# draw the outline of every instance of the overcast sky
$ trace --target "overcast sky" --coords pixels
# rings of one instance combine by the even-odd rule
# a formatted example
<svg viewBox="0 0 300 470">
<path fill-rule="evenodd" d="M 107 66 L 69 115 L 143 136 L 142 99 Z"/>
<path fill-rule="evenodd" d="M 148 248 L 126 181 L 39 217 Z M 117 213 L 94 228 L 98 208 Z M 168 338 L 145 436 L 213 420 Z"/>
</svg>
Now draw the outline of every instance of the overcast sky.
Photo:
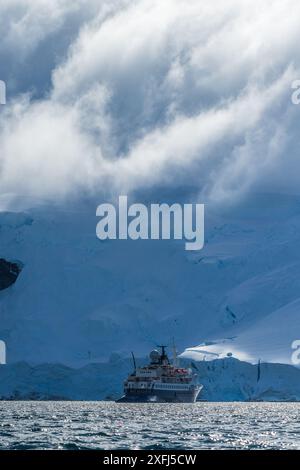
<svg viewBox="0 0 300 470">
<path fill-rule="evenodd" d="M 15 195 L 38 201 L 63 199 L 84 191 L 104 191 L 122 194 L 145 187 L 190 185 L 198 188 L 203 200 L 220 201 L 236 199 L 250 191 L 282 191 L 299 193 L 300 173 L 299 146 L 300 107 L 291 103 L 291 82 L 300 78 L 300 2 L 296 0 L 220 0 L 213 2 L 201 0 L 0 0 L 0 78 L 7 83 L 7 104 L 0 107 L 0 202 L 12 200 Z"/>
</svg>

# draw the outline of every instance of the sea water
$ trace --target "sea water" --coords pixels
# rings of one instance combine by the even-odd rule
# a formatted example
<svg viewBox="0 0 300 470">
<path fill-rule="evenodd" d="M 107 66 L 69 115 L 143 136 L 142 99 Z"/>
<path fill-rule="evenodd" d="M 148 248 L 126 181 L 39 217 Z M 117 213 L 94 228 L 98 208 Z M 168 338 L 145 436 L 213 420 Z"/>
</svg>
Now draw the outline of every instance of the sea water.
<svg viewBox="0 0 300 470">
<path fill-rule="evenodd" d="M 0 449 L 162 449 L 300 449 L 300 403 L 211 403 L 201 402 L 194 404 L 121 404 L 111 402 L 9 402 L 1 401 L 0 406 Z"/>
</svg>

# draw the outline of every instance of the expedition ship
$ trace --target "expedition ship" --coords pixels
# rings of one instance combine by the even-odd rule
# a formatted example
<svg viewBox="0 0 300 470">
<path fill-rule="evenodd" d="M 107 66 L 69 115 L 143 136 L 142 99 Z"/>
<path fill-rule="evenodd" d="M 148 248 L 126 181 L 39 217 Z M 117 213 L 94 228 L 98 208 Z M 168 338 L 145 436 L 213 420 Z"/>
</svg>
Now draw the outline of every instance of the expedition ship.
<svg viewBox="0 0 300 470">
<path fill-rule="evenodd" d="M 165 350 L 167 346 L 159 346 L 161 352 L 154 350 L 150 353 L 150 363 L 146 366 L 137 368 L 134 357 L 134 370 L 124 382 L 124 395 L 116 402 L 155 402 L 160 403 L 164 402 L 185 403 L 191 403 L 195 402 L 203 386 L 197 382 L 197 374 L 190 369 L 183 368 L 178 366 L 176 355 L 174 355 L 174 363 L 171 364 Z"/>
</svg>

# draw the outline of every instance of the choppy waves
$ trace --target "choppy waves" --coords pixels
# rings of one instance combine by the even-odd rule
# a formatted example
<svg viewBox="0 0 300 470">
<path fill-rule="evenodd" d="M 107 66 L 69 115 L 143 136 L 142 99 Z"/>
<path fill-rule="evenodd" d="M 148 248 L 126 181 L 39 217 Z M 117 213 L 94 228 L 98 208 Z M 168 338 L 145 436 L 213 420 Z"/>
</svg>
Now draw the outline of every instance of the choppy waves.
<svg viewBox="0 0 300 470">
<path fill-rule="evenodd" d="M 116 404 L 112 402 L 0 402 L 1 419 L 0 424 L 0 449 L 153 449 L 300 449 L 300 403 L 209 403 L 185 404 Z"/>
</svg>

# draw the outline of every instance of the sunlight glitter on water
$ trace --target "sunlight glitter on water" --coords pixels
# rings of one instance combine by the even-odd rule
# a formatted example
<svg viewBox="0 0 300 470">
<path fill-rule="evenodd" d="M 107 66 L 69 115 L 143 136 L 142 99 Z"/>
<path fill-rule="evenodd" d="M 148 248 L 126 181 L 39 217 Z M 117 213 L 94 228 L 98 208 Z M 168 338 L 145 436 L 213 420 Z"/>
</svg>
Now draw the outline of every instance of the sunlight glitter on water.
<svg viewBox="0 0 300 470">
<path fill-rule="evenodd" d="M 300 403 L 208 403 L 184 404 L 118 404 L 111 402 L 0 402 L 0 449 L 159 449 L 300 449 Z"/>
</svg>

